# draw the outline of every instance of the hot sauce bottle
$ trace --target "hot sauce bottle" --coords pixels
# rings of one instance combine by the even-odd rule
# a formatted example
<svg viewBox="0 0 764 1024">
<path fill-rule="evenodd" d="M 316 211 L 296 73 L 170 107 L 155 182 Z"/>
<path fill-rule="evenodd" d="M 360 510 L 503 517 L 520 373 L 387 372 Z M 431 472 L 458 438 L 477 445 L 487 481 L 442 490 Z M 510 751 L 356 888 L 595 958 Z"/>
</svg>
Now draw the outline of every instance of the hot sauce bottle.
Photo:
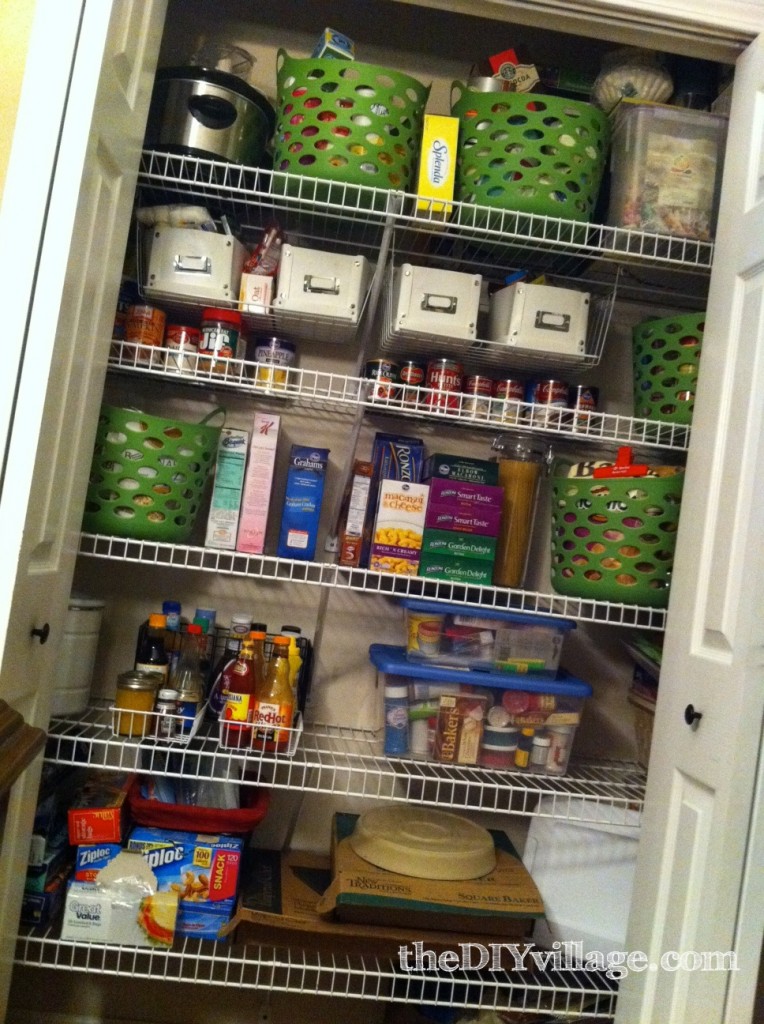
<svg viewBox="0 0 764 1024">
<path fill-rule="evenodd" d="M 288 748 L 290 733 L 294 715 L 295 699 L 290 680 L 289 649 L 290 638 L 281 635 L 274 637 L 270 660 L 268 661 L 262 687 L 256 698 L 253 719 L 256 745 L 268 751 L 284 751 Z"/>
<path fill-rule="evenodd" d="M 227 747 L 248 748 L 252 745 L 253 732 L 252 728 L 253 712 L 257 682 L 257 675 L 253 655 L 254 644 L 250 637 L 242 640 L 239 655 L 228 673 L 228 683 L 226 700 L 221 716 L 221 742 Z"/>
</svg>

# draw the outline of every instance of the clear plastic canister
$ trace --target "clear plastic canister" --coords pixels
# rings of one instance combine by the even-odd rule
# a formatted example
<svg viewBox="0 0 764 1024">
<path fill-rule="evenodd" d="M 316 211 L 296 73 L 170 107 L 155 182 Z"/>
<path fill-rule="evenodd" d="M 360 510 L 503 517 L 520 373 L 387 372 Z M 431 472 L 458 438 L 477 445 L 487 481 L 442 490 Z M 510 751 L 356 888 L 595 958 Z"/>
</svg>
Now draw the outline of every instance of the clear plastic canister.
<svg viewBox="0 0 764 1024">
<path fill-rule="evenodd" d="M 507 587 L 522 587 L 526 571 L 529 550 L 533 527 L 539 483 L 548 461 L 548 451 L 541 445 L 511 434 L 503 434 L 494 440 L 492 446 L 498 465 L 499 483 L 504 492 L 500 532 L 497 544 L 493 580 L 495 585 Z"/>
<path fill-rule="evenodd" d="M 70 598 L 61 651 L 54 670 L 54 683 L 51 712 L 55 716 L 72 715 L 84 712 L 89 700 L 104 606 L 102 601 L 74 597 Z"/>
</svg>

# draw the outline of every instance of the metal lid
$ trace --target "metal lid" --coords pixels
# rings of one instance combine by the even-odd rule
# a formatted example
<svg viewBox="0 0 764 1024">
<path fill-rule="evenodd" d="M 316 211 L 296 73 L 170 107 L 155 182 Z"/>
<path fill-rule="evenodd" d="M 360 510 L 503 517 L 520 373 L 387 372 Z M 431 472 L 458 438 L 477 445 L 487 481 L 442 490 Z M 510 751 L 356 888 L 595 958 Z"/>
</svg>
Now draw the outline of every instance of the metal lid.
<svg viewBox="0 0 764 1024">
<path fill-rule="evenodd" d="M 164 678 L 163 674 L 158 672 L 145 672 L 136 670 L 122 673 L 118 677 L 118 688 L 139 691 L 156 690 Z"/>
</svg>

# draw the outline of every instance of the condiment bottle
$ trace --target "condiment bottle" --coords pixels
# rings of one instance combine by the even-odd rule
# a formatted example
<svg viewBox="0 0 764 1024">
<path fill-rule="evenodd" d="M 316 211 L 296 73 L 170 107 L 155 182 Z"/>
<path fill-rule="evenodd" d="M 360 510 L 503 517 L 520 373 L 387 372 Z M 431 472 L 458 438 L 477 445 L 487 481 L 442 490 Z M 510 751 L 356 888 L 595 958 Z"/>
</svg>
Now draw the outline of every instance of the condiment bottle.
<svg viewBox="0 0 764 1024">
<path fill-rule="evenodd" d="M 252 645 L 252 657 L 255 675 L 255 692 L 257 697 L 261 694 L 266 672 L 267 660 L 265 652 L 265 642 L 267 638 L 266 630 L 254 628 L 249 635 L 249 639 Z"/>
<path fill-rule="evenodd" d="M 251 615 L 239 612 L 232 615 L 230 630 L 225 643 L 224 651 L 212 672 L 211 684 L 209 696 L 209 711 L 212 717 L 219 717 L 225 705 L 226 698 L 227 680 L 225 676 L 226 669 L 230 668 L 236 662 L 242 641 L 249 633 L 251 628 Z"/>
<path fill-rule="evenodd" d="M 551 741 L 548 736 L 538 735 L 534 735 L 530 760 L 530 764 L 533 769 L 538 770 L 546 767 L 549 757 Z"/>
<path fill-rule="evenodd" d="M 253 660 L 253 641 L 247 637 L 242 641 L 239 655 L 227 675 L 227 693 L 226 702 L 221 715 L 221 741 L 225 747 L 246 748 L 251 746 L 253 733 L 252 724 L 256 685 L 255 666 Z"/>
<path fill-rule="evenodd" d="M 289 655 L 289 637 L 278 635 L 273 640 L 271 656 L 267 664 L 262 690 L 255 703 L 253 719 L 256 743 L 268 751 L 285 751 L 288 747 L 295 706 L 294 695 L 290 681 Z"/>
<path fill-rule="evenodd" d="M 532 728 L 523 728 L 519 737 L 515 754 L 515 766 L 521 768 L 527 768 L 529 764 L 535 730 Z"/>
<path fill-rule="evenodd" d="M 164 641 L 170 664 L 169 673 L 170 679 L 176 669 L 181 654 L 181 605 L 178 601 L 168 600 L 162 603 L 162 612 L 166 617 L 166 623 Z"/>
<path fill-rule="evenodd" d="M 187 632 L 182 644 L 179 661 L 175 672 L 171 679 L 172 685 L 178 692 L 179 712 L 183 715 L 182 731 L 187 733 L 192 730 L 196 717 L 204 702 L 204 678 L 201 666 L 201 644 L 203 640 L 202 625 L 192 624 L 187 627 Z"/>
<path fill-rule="evenodd" d="M 114 706 L 117 710 L 114 715 L 114 729 L 121 736 L 143 736 L 148 732 L 151 719 L 150 714 L 153 710 L 157 691 L 163 681 L 163 677 L 160 673 L 139 671 L 122 672 L 118 677 Z"/>
<path fill-rule="evenodd" d="M 504 490 L 500 531 L 497 542 L 493 579 L 494 585 L 506 587 L 521 587 L 525 575 L 535 512 L 536 498 L 546 456 L 544 451 L 525 440 L 511 435 L 502 435 L 494 440 L 491 448 L 497 453 L 499 484 Z"/>
<path fill-rule="evenodd" d="M 165 740 L 173 739 L 177 736 L 179 723 L 178 718 L 178 691 L 171 687 L 164 687 L 159 690 L 155 707 L 154 733 L 156 737 Z"/>
<path fill-rule="evenodd" d="M 147 672 L 161 672 L 164 683 L 168 680 L 170 665 L 170 660 L 165 648 L 164 637 L 166 626 L 166 615 L 153 613 L 149 617 L 148 627 L 144 641 L 136 657 L 135 670 Z"/>
<path fill-rule="evenodd" d="M 303 662 L 297 641 L 301 634 L 301 629 L 295 626 L 285 625 L 281 627 L 280 634 L 289 638 L 289 651 L 290 681 L 295 697 L 295 701 L 297 704 L 299 675 Z"/>
</svg>

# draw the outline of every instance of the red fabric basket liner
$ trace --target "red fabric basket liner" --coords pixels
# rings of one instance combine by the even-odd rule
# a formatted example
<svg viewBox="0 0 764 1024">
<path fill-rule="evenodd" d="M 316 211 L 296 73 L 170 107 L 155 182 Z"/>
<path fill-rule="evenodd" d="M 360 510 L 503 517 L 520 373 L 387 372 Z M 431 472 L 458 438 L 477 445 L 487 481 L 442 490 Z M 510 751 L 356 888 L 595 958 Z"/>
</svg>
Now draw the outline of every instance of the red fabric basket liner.
<svg viewBox="0 0 764 1024">
<path fill-rule="evenodd" d="M 133 820 L 139 824 L 166 829 L 206 833 L 223 833 L 239 835 L 246 835 L 254 829 L 266 815 L 270 800 L 270 791 L 252 786 L 241 786 L 242 801 L 246 804 L 238 809 L 231 810 L 178 804 L 170 804 L 143 798 L 140 792 L 140 778 L 136 778 L 127 794 Z"/>
</svg>

